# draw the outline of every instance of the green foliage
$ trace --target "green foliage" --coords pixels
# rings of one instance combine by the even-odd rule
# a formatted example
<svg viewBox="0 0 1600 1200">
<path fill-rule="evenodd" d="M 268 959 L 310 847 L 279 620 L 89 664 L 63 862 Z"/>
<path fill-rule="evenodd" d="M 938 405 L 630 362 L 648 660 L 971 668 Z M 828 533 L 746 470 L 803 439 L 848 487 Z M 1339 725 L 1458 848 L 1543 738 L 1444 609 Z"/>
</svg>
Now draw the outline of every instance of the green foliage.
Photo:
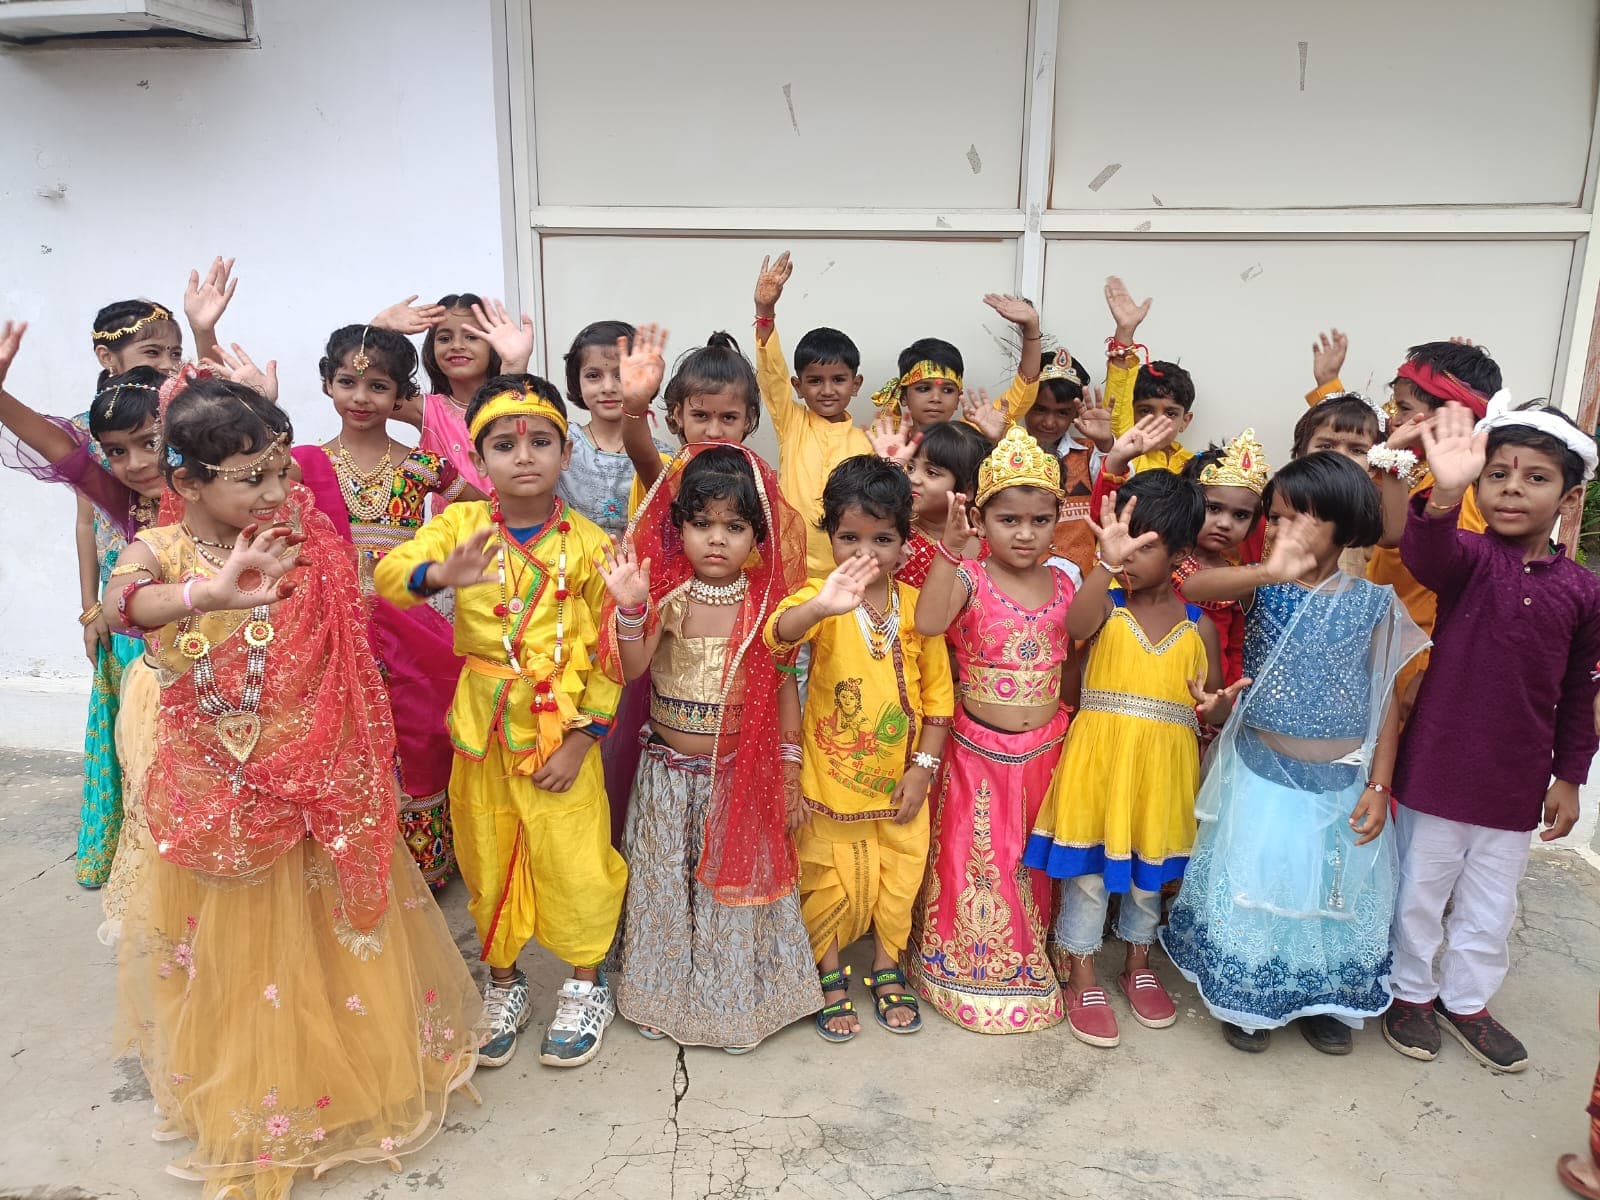
<svg viewBox="0 0 1600 1200">
<path fill-rule="evenodd" d="M 1587 484 L 1578 537 L 1577 560 L 1593 569 L 1600 568 L 1600 478 Z"/>
</svg>

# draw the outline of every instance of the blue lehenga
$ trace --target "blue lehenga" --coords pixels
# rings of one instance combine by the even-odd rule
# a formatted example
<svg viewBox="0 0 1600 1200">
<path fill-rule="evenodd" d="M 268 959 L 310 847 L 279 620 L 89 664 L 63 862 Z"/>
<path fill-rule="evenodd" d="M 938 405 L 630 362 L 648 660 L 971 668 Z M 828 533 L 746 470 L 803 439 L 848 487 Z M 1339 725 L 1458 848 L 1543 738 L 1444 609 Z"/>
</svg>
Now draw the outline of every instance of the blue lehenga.
<svg viewBox="0 0 1600 1200">
<path fill-rule="evenodd" d="M 1259 588 L 1246 619 L 1243 672 L 1253 680 L 1208 758 L 1197 805 L 1198 835 L 1181 890 L 1160 937 L 1172 961 L 1197 987 L 1215 1018 L 1253 1030 L 1282 1026 L 1297 1017 L 1327 1013 L 1355 1025 L 1389 1006 L 1389 935 L 1398 871 L 1393 833 L 1359 847 L 1348 820 L 1369 779 L 1369 769 L 1400 667 L 1428 644 L 1390 588 L 1337 574 L 1314 589 L 1291 583 Z"/>
<path fill-rule="evenodd" d="M 124 668 L 143 653 L 143 639 L 113 634 L 111 649 L 98 648 L 89 702 L 84 747 L 84 777 L 75 873 L 78 884 L 95 889 L 107 882 L 123 822 L 123 781 L 114 737 Z M 96 509 L 94 526 L 102 591 L 126 541 Z"/>
</svg>

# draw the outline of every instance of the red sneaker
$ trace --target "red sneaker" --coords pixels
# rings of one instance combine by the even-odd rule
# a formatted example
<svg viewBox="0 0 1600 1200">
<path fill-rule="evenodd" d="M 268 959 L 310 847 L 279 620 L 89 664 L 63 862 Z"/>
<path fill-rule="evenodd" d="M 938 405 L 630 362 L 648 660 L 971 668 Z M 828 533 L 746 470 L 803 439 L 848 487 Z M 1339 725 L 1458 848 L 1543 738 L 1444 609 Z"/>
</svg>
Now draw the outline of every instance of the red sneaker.
<svg viewBox="0 0 1600 1200">
<path fill-rule="evenodd" d="M 1068 1024 L 1074 1036 L 1089 1045 L 1106 1048 L 1116 1047 L 1120 1040 L 1116 1018 L 1104 988 L 1095 986 L 1076 993 L 1069 988 L 1065 989 Z"/>
<path fill-rule="evenodd" d="M 1174 1002 L 1153 970 L 1146 968 L 1132 971 L 1118 977 L 1118 985 L 1126 997 L 1136 1020 L 1147 1028 L 1157 1029 L 1169 1027 L 1175 1022 L 1177 1014 Z"/>
</svg>

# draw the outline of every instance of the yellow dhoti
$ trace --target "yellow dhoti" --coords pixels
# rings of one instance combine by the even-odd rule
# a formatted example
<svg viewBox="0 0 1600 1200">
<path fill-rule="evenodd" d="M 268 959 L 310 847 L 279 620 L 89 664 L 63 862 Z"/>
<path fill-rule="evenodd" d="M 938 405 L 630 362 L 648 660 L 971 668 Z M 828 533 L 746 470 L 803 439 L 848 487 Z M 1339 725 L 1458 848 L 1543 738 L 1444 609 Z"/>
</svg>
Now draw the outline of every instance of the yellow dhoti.
<svg viewBox="0 0 1600 1200">
<path fill-rule="evenodd" d="M 929 846 L 929 818 L 926 804 L 912 821 L 902 825 L 887 819 L 840 821 L 813 811 L 798 834 L 802 915 L 817 961 L 835 940 L 841 949 L 871 931 L 897 959 L 909 939 L 912 911 L 926 869 Z"/>
<path fill-rule="evenodd" d="M 611 844 L 609 810 L 598 743 L 589 749 L 571 789 L 559 793 L 541 789 L 513 769 L 514 760 L 498 738 L 491 739 L 482 762 L 456 756 L 450 780 L 451 817 L 460 872 L 469 889 L 469 907 L 490 967 L 510 968 L 527 942 L 533 938 L 563 961 L 582 968 L 600 964 L 610 949 L 626 889 L 627 866 Z"/>
</svg>

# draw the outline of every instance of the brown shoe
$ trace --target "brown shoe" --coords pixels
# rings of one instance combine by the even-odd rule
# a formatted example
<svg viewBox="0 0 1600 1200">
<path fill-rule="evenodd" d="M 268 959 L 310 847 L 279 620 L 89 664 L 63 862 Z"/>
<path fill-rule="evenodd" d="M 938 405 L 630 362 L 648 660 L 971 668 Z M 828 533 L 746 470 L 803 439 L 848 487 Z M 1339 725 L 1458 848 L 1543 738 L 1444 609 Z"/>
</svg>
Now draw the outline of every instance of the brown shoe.
<svg viewBox="0 0 1600 1200">
<path fill-rule="evenodd" d="M 1434 1061 L 1437 1057 L 1441 1042 L 1439 1029 L 1433 1009 L 1429 1004 L 1408 1002 L 1395 998 L 1382 1017 L 1383 1036 L 1392 1047 L 1404 1055 L 1422 1061 Z"/>
<path fill-rule="evenodd" d="M 1451 1013 L 1437 997 L 1433 1009 L 1444 1018 L 1444 1026 L 1483 1065 L 1498 1073 L 1517 1073 L 1527 1068 L 1528 1054 L 1522 1043 L 1489 1014 L 1486 1008 L 1474 1014 L 1460 1015 Z"/>
</svg>

